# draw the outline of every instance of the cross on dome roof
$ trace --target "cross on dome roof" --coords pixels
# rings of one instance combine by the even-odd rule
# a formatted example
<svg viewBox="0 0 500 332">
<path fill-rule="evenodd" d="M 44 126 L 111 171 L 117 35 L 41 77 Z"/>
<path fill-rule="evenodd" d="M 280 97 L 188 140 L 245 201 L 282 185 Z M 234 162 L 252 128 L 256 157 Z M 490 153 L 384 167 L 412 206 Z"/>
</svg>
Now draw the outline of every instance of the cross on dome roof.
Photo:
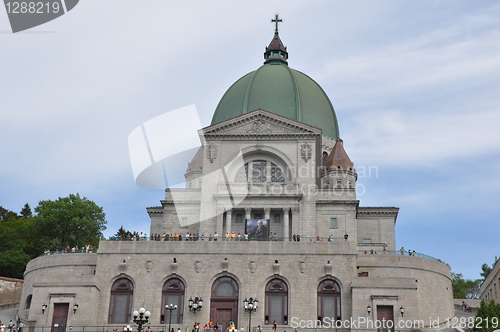
<svg viewBox="0 0 500 332">
<path fill-rule="evenodd" d="M 278 14 L 275 14 L 275 19 L 272 19 L 271 22 L 275 22 L 275 34 L 276 34 L 280 33 L 278 31 L 278 24 L 284 20 L 280 19 L 279 20 Z"/>
<path fill-rule="evenodd" d="M 279 18 L 278 14 L 275 14 L 275 18 L 270 21 L 275 24 L 275 33 L 273 38 L 271 42 L 267 48 L 266 46 L 266 50 L 264 54 L 265 64 L 270 63 L 283 63 L 287 65 L 288 53 L 279 36 L 278 28 L 278 24 L 284 20 Z"/>
</svg>

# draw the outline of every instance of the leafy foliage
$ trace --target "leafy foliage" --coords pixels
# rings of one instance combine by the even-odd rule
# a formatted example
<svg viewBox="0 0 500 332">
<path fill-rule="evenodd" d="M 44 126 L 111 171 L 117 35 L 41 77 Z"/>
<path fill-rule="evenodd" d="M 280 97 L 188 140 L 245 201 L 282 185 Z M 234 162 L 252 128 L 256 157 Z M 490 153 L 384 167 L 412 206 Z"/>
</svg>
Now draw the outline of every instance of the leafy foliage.
<svg viewBox="0 0 500 332">
<path fill-rule="evenodd" d="M 475 317 L 475 322 L 481 322 L 475 325 L 475 332 L 488 332 L 494 330 L 494 325 L 498 326 L 500 322 L 500 304 L 492 300 L 487 304 L 484 299 L 481 302 Z"/>
<path fill-rule="evenodd" d="M 60 198 L 54 201 L 48 200 L 39 202 L 39 205 L 34 209 L 37 214 L 34 218 L 34 228 L 39 236 L 37 236 L 37 247 L 52 250 L 54 250 L 77 246 L 81 247 L 89 244 L 94 247 L 98 247 L 98 242 L 103 238 L 102 231 L 106 229 L 106 224 L 105 215 L 101 207 L 97 206 L 94 202 L 76 195 L 71 194 L 68 197 Z"/>
<path fill-rule="evenodd" d="M 479 299 L 480 286 L 482 281 L 481 279 L 474 280 L 468 279 L 464 279 L 461 273 L 452 273 L 452 283 L 453 297 L 459 299 Z"/>
<path fill-rule="evenodd" d="M 26 251 L 25 249 L 31 247 L 29 245 L 31 238 L 28 231 L 29 227 L 29 221 L 22 219 L 13 212 L 0 207 L 7 220 L 1 220 L 0 225 L 0 275 L 15 278 L 22 278 L 24 272 L 25 266 L 32 258 Z"/>
<path fill-rule="evenodd" d="M 92 245 L 95 249 L 102 238 L 102 232 L 106 227 L 105 215 L 100 207 L 86 198 L 81 198 L 78 194 L 52 201 L 41 201 L 35 209 L 38 215 L 33 216 L 29 204 L 25 204 L 19 215 L 0 206 L 0 275 L 5 277 L 22 278 L 27 263 L 41 254 L 46 249 L 54 250 L 77 246 Z"/>
<path fill-rule="evenodd" d="M 20 213 L 20 214 L 22 218 L 27 218 L 33 216 L 32 211 L 28 203 L 26 203 Z"/>
</svg>

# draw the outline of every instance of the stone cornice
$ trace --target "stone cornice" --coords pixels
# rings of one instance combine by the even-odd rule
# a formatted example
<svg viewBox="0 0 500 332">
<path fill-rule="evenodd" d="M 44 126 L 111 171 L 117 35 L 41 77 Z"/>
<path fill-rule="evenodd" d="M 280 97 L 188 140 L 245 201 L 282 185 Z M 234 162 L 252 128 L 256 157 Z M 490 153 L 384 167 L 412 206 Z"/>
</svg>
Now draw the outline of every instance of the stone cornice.
<svg viewBox="0 0 500 332">
<path fill-rule="evenodd" d="M 322 136 L 321 134 L 311 133 L 306 134 L 300 133 L 294 134 L 296 133 L 283 133 L 275 134 L 271 133 L 259 134 L 250 134 L 246 133 L 238 134 L 225 134 L 206 134 L 205 137 L 207 140 L 212 139 L 219 139 L 242 140 L 246 141 L 249 140 L 263 140 L 276 139 L 283 140 L 290 139 L 288 140 L 301 139 L 316 139 Z"/>
<path fill-rule="evenodd" d="M 281 198 L 294 199 L 301 200 L 303 196 L 303 194 L 289 194 L 291 195 L 279 194 L 274 195 L 272 194 L 259 194 L 237 195 L 230 195 L 230 196 L 222 194 L 216 194 L 212 196 L 215 198 L 220 198 L 227 199 L 232 197 L 240 199 L 242 198 L 246 199 L 249 198 L 253 199 L 268 198 L 278 199 Z"/>
<path fill-rule="evenodd" d="M 360 217 L 392 217 L 396 218 L 398 214 L 399 210 L 399 208 L 395 207 L 358 207 L 357 216 Z"/>
<path fill-rule="evenodd" d="M 199 131 L 206 137 L 214 139 L 219 138 L 246 139 L 258 139 L 277 138 L 281 139 L 294 138 L 316 138 L 321 137 L 321 129 L 264 110 L 259 109 L 205 128 Z M 263 121 L 281 129 L 291 131 L 287 133 L 274 133 L 268 127 L 263 130 L 254 132 L 250 131 L 239 133 L 226 133 L 229 131 L 260 120 Z"/>
<path fill-rule="evenodd" d="M 359 200 L 317 200 L 316 203 L 318 205 L 336 205 L 340 204 L 345 205 L 354 205 L 358 207 L 359 205 Z"/>
<path fill-rule="evenodd" d="M 163 206 L 168 205 L 177 205 L 181 204 L 188 205 L 186 204 L 196 205 L 200 205 L 200 201 L 199 200 L 195 201 L 188 201 L 174 200 L 176 201 L 170 200 L 162 200 L 161 202 Z"/>
</svg>

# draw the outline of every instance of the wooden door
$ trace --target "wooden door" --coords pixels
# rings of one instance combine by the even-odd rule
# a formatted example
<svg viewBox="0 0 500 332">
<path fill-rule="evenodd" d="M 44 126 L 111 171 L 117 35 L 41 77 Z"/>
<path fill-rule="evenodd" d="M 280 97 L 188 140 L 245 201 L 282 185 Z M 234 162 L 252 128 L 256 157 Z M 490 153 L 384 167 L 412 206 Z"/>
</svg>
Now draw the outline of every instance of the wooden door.
<svg viewBox="0 0 500 332">
<path fill-rule="evenodd" d="M 380 326 L 377 326 L 379 332 L 394 332 L 394 311 L 393 306 L 382 305 L 378 305 L 377 308 L 377 324 L 380 324 Z"/>
<path fill-rule="evenodd" d="M 226 331 L 230 321 L 232 320 L 234 321 L 232 314 L 232 309 L 230 308 L 217 308 L 216 311 L 216 323 L 221 331 Z"/>
<path fill-rule="evenodd" d="M 55 303 L 54 306 L 54 310 L 51 328 L 51 332 L 65 332 L 66 328 L 68 314 L 69 308 L 69 303 Z"/>
</svg>

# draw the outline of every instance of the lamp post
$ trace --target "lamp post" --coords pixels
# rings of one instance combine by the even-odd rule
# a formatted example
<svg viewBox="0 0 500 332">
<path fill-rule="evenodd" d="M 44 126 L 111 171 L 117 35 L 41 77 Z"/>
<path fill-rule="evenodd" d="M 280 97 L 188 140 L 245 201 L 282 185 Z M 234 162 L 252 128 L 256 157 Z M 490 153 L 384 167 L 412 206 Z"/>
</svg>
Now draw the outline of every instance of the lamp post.
<svg viewBox="0 0 500 332">
<path fill-rule="evenodd" d="M 200 310 L 201 310 L 203 305 L 203 301 L 201 298 L 195 297 L 195 298 L 193 301 L 191 297 L 188 302 L 189 310 L 194 312 L 192 313 L 195 313 Z"/>
<path fill-rule="evenodd" d="M 169 304 L 171 305 L 165 305 L 165 309 L 169 311 L 169 327 L 167 332 L 170 332 L 171 327 L 171 323 L 172 311 L 176 310 L 177 309 L 177 305 Z"/>
<path fill-rule="evenodd" d="M 254 312 L 257 310 L 258 306 L 258 302 L 257 300 L 250 297 L 248 301 L 246 298 L 243 302 L 244 304 L 244 310 L 249 312 L 249 327 L 248 331 L 251 332 L 251 318 L 252 312 Z"/>
<path fill-rule="evenodd" d="M 138 324 L 137 330 L 139 331 L 137 332 L 141 332 L 143 328 L 143 325 L 148 323 L 149 322 L 150 312 L 141 307 L 138 311 L 134 311 L 133 314 L 133 322 L 137 324 Z"/>
</svg>

